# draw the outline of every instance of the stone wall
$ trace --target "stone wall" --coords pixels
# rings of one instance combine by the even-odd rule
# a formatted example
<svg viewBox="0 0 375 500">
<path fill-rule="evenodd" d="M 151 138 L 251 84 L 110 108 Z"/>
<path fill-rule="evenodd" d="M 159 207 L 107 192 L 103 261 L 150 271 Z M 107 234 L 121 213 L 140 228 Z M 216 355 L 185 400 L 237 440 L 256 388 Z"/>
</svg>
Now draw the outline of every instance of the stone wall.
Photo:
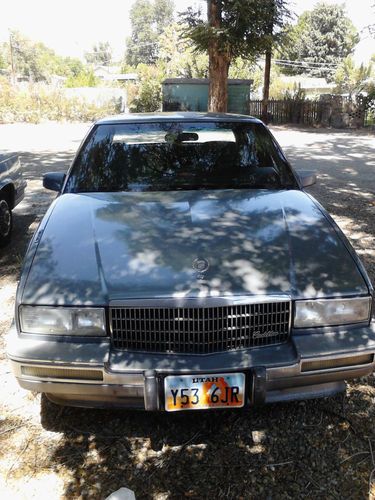
<svg viewBox="0 0 375 500">
<path fill-rule="evenodd" d="M 345 96 L 327 94 L 320 96 L 321 110 L 321 125 L 326 126 L 330 126 L 334 128 L 359 128 L 364 126 L 365 108 L 361 99 L 351 99 Z"/>
</svg>

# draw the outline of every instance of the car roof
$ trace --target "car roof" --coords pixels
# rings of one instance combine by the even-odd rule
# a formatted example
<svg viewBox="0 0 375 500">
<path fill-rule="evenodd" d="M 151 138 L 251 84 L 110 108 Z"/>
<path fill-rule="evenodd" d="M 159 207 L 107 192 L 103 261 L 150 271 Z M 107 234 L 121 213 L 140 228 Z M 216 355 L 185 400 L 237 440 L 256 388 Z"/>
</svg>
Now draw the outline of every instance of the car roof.
<svg viewBox="0 0 375 500">
<path fill-rule="evenodd" d="M 196 112 L 156 112 L 154 113 L 125 113 L 106 117 L 97 121 L 96 124 L 109 124 L 128 123 L 141 122 L 145 123 L 156 122 L 162 122 L 177 121 L 175 122 L 206 121 L 245 122 L 262 123 L 260 120 L 254 117 L 247 115 L 224 113 Z"/>
</svg>

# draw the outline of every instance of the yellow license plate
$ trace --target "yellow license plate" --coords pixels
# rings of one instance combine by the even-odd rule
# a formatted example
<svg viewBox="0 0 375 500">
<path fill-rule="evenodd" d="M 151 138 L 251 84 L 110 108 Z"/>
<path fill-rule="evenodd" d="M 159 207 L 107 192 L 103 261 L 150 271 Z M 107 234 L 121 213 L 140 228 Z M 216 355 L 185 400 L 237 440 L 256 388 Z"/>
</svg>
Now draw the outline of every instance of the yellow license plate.
<svg viewBox="0 0 375 500">
<path fill-rule="evenodd" d="M 166 411 L 172 411 L 202 409 L 237 407 L 243 407 L 245 399 L 245 375 L 242 373 L 233 373 L 229 374 L 211 374 L 168 376 L 164 379 L 165 401 L 165 407 Z"/>
</svg>

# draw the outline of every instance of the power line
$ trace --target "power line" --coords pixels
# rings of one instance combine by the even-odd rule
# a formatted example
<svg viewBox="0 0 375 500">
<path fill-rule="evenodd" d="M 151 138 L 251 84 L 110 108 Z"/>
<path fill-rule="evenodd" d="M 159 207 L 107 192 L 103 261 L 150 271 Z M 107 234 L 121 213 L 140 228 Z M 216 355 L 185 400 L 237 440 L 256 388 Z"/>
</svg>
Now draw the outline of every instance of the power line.
<svg viewBox="0 0 375 500">
<path fill-rule="evenodd" d="M 330 66 L 311 66 L 307 64 L 300 64 L 286 63 L 282 63 L 275 61 L 274 61 L 276 65 L 288 67 L 298 69 L 317 70 L 324 70 L 331 71 L 336 69 L 336 67 Z"/>
<path fill-rule="evenodd" d="M 301 64 L 306 65 L 304 64 L 313 65 L 320 66 L 318 65 L 325 66 L 337 66 L 337 63 L 322 62 L 304 61 L 299 60 L 279 59 L 273 59 L 275 60 L 273 61 L 281 64 L 282 63 Z"/>
</svg>

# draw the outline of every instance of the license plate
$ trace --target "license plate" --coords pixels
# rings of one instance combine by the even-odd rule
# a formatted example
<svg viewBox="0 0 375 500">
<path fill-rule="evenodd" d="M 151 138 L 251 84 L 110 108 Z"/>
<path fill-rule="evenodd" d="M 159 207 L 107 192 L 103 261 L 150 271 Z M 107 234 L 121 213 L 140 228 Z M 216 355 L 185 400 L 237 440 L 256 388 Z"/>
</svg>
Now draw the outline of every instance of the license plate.
<svg viewBox="0 0 375 500">
<path fill-rule="evenodd" d="M 202 409 L 237 407 L 243 407 L 245 396 L 245 375 L 242 373 L 233 373 L 229 374 L 220 374 L 167 376 L 164 380 L 165 398 L 165 407 L 166 411 L 172 411 Z"/>
</svg>

